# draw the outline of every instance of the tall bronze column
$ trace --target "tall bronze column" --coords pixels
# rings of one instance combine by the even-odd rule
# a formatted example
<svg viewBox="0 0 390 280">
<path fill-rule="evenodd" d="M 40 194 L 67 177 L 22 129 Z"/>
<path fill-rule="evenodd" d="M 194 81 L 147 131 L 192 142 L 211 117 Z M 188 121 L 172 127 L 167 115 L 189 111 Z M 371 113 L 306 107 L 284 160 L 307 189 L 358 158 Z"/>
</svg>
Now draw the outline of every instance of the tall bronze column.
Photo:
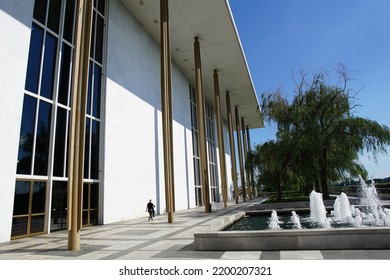
<svg viewBox="0 0 390 280">
<path fill-rule="evenodd" d="M 227 189 L 226 170 L 225 153 L 224 142 L 222 122 L 222 118 L 221 105 L 220 96 L 219 83 L 218 74 L 217 70 L 214 70 L 213 78 L 214 80 L 214 85 L 215 101 L 217 120 L 218 143 L 219 147 L 220 170 L 222 193 L 222 194 L 224 205 L 224 207 L 227 207 Z"/>
<path fill-rule="evenodd" d="M 161 91 L 162 113 L 163 140 L 164 162 L 165 195 L 166 203 L 166 211 L 168 215 L 168 223 L 174 223 L 174 169 L 173 146 L 172 110 L 171 81 L 171 62 L 170 41 L 169 18 L 169 11 L 168 0 L 160 0 L 160 14 L 161 62 Z"/>
<path fill-rule="evenodd" d="M 78 0 L 76 10 L 76 22 L 75 39 L 73 72 L 72 81 L 72 89 L 71 117 L 69 131 L 68 168 L 68 195 L 67 210 L 68 250 L 80 250 L 80 233 L 82 226 L 82 205 L 84 162 L 85 127 L 86 121 L 86 104 L 88 85 L 88 72 L 90 52 L 93 6 L 93 0 Z"/>
<path fill-rule="evenodd" d="M 240 170 L 241 186 L 242 186 L 243 200 L 246 201 L 246 191 L 244 168 L 243 159 L 242 146 L 240 128 L 240 121 L 239 114 L 237 106 L 235 106 L 236 129 L 237 140 L 238 152 Z"/>
<path fill-rule="evenodd" d="M 255 186 L 254 179 L 254 172 L 252 164 L 251 165 L 249 168 L 250 178 L 250 183 L 252 191 L 252 195 L 254 199 L 256 196 Z M 250 127 L 246 126 L 247 136 L 248 152 L 251 153 L 251 142 L 250 137 L 249 128 Z"/>
<path fill-rule="evenodd" d="M 238 198 L 239 194 L 238 191 L 237 172 L 236 159 L 235 146 L 233 130 L 233 125 L 231 107 L 230 95 L 228 91 L 226 93 L 227 119 L 228 119 L 229 141 L 230 145 L 230 151 L 232 178 L 234 190 L 234 193 L 235 203 L 238 204 Z"/>
<path fill-rule="evenodd" d="M 211 212 L 210 196 L 209 189 L 208 166 L 207 150 L 206 145 L 207 141 L 206 136 L 205 111 L 205 103 L 204 98 L 202 77 L 201 64 L 201 58 L 199 41 L 198 37 L 195 37 L 194 45 L 195 65 L 196 87 L 197 112 L 198 114 L 199 137 L 200 157 L 201 168 L 202 186 L 203 200 L 205 208 L 205 212 Z"/>
<path fill-rule="evenodd" d="M 252 194 L 251 190 L 249 173 L 249 169 L 247 161 L 248 155 L 247 141 L 246 132 L 246 127 L 244 117 L 242 117 L 241 120 L 242 138 L 243 138 L 244 162 L 245 171 L 246 181 L 246 186 L 248 191 L 248 195 L 250 200 L 252 199 Z"/>
</svg>

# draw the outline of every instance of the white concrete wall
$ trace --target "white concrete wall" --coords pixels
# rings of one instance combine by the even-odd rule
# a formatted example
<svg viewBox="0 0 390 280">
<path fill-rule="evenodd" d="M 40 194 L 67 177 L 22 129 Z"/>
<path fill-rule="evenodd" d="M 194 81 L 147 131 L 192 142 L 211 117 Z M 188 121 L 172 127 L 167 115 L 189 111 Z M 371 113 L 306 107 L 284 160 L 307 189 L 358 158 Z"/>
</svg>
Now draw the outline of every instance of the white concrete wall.
<svg viewBox="0 0 390 280">
<path fill-rule="evenodd" d="M 0 1 L 0 36 L 1 40 L 0 47 L 0 145 L 1 149 L 0 172 L 1 191 L 0 200 L 1 209 L 0 214 L 0 242 L 9 241 L 11 234 L 15 181 L 18 147 L 23 100 L 25 77 L 29 47 L 31 19 L 32 19 L 33 1 L 11 0 Z"/>
<path fill-rule="evenodd" d="M 160 61 L 160 49 L 158 45 L 146 32 L 119 0 L 112 0 L 109 9 L 107 60 L 107 72 L 104 156 L 105 161 L 104 180 L 104 223 L 112 222 L 146 215 L 146 204 L 150 198 L 155 202 L 160 213 L 164 213 L 165 209 L 163 154 L 161 120 Z M 192 145 L 189 103 L 189 82 L 175 66 L 172 70 L 172 85 L 174 122 L 173 126 L 175 175 L 176 210 L 184 209 L 194 206 L 193 190 Z"/>
</svg>

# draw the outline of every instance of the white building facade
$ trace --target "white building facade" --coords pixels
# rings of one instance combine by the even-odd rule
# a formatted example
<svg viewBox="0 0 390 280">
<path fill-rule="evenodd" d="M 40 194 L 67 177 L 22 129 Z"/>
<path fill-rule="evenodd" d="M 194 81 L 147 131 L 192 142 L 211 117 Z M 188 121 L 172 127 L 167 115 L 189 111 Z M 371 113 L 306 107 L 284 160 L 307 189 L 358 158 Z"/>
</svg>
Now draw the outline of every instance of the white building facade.
<svg viewBox="0 0 390 280">
<path fill-rule="evenodd" d="M 74 61 L 74 46 L 76 0 L 1 0 L 0 5 L 1 42 L 0 47 L 0 143 L 2 149 L 0 167 L 1 196 L 0 227 L 0 242 L 66 229 L 67 221 L 68 143 L 72 93 L 72 72 Z M 94 0 L 86 111 L 84 174 L 82 197 L 82 226 L 111 223 L 145 216 L 146 203 L 152 198 L 158 214 L 164 214 L 166 210 L 165 199 L 161 93 L 160 44 L 155 30 L 159 30 L 159 1 L 111 0 Z M 232 34 L 239 60 L 224 50 L 223 38 L 210 46 L 211 52 L 207 53 L 207 47 L 202 48 L 202 59 L 206 64 L 203 72 L 205 97 L 210 203 L 222 203 L 221 176 L 226 176 L 229 200 L 233 199 L 233 184 L 228 122 L 226 115 L 226 103 L 222 101 L 224 157 L 227 173 L 221 175 L 216 114 L 211 70 L 217 69 L 220 74 L 222 96 L 229 91 L 232 97 L 232 106 L 238 106 L 250 129 L 263 126 L 256 96 L 227 1 L 221 0 L 206 1 L 170 0 L 172 51 L 172 105 L 175 211 L 203 206 L 202 196 L 198 133 L 193 66 L 193 40 L 196 35 L 207 44 L 207 34 L 203 37 L 202 30 L 217 28 Z M 227 83 L 236 79 L 251 89 L 243 92 Z M 240 74 L 229 73 L 223 65 L 240 64 Z M 221 21 L 207 27 L 208 15 Z M 192 22 L 201 14 L 205 17 L 201 23 Z M 212 31 L 214 37 L 223 36 L 218 30 Z M 211 47 L 221 43 L 220 53 Z M 213 63 L 215 57 L 221 56 L 220 63 Z"/>
</svg>

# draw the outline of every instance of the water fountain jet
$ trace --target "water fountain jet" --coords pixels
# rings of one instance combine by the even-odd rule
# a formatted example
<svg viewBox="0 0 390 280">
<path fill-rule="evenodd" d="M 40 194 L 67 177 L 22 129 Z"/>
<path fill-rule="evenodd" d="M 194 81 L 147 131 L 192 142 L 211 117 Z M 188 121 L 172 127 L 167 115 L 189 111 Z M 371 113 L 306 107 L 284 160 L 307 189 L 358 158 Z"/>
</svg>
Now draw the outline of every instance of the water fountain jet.
<svg viewBox="0 0 390 280">
<path fill-rule="evenodd" d="M 382 207 L 381 203 L 375 200 L 375 197 L 363 193 L 365 188 L 362 186 L 362 195 L 361 204 L 363 204 L 363 208 L 359 205 L 349 206 L 350 213 L 349 213 L 344 194 L 341 194 L 337 203 L 339 208 L 336 216 L 341 219 L 345 219 L 351 224 L 349 228 L 339 227 L 327 227 L 330 223 L 331 218 L 327 216 L 326 210 L 322 198 L 322 194 L 313 191 L 310 195 L 310 219 L 317 221 L 321 228 L 285 230 L 252 230 L 246 231 L 242 230 L 209 232 L 205 233 L 195 233 L 195 250 L 202 250 L 231 251 L 238 250 L 242 251 L 273 250 L 332 250 L 355 249 L 390 249 L 390 210 Z M 256 209 L 248 212 L 242 212 L 242 218 L 246 215 L 255 215 Z M 375 194 L 374 190 L 367 187 L 367 192 Z M 366 224 L 369 221 L 374 223 L 370 225 Z M 259 213 L 266 210 L 257 210 Z M 275 212 L 275 216 L 279 215 Z"/>
</svg>

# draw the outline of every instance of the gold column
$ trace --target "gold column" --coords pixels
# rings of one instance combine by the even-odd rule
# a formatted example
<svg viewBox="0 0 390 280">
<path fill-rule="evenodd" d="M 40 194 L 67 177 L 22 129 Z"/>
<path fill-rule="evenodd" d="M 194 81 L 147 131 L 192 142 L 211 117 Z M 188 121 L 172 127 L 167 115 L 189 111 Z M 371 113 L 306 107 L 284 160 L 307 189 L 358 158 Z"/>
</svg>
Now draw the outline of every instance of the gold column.
<svg viewBox="0 0 390 280">
<path fill-rule="evenodd" d="M 241 117 L 242 139 L 243 138 L 244 157 L 244 162 L 246 181 L 246 186 L 248 191 L 248 195 L 250 200 L 252 199 L 252 194 L 250 184 L 249 172 L 249 168 L 247 164 L 248 152 L 247 144 L 246 129 L 244 117 Z"/>
<path fill-rule="evenodd" d="M 240 121 L 239 114 L 237 106 L 235 106 L 235 110 L 236 126 L 237 141 L 239 162 L 240 167 L 240 171 L 241 183 L 243 195 L 243 200 L 246 201 L 246 193 L 244 173 L 244 166 L 243 161 L 242 146 L 240 130 Z"/>
<path fill-rule="evenodd" d="M 198 116 L 199 136 L 200 156 L 202 184 L 203 200 L 205 208 L 205 212 L 211 212 L 210 196 L 209 189 L 208 167 L 208 163 L 206 143 L 207 142 L 206 137 L 205 111 L 205 106 L 203 88 L 202 78 L 201 63 L 201 58 L 199 41 L 198 37 L 195 37 L 194 47 L 195 63 L 196 87 L 197 110 Z"/>
<path fill-rule="evenodd" d="M 171 77 L 171 55 L 170 50 L 169 11 L 168 0 L 160 0 L 160 21 L 161 51 L 161 91 L 162 113 L 163 138 L 164 162 L 165 191 L 166 203 L 166 211 L 168 215 L 168 223 L 173 223 L 174 221 L 174 175 L 173 142 L 172 115 Z"/>
<path fill-rule="evenodd" d="M 215 101 L 217 120 L 217 125 L 218 139 L 219 149 L 220 169 L 221 183 L 223 200 L 224 204 L 224 207 L 227 207 L 227 187 L 226 172 L 225 153 L 224 142 L 222 122 L 221 104 L 220 97 L 219 83 L 218 74 L 217 70 L 214 70 L 213 78 L 214 80 L 214 85 Z"/>
<path fill-rule="evenodd" d="M 253 198 L 255 198 L 256 194 L 254 180 L 254 173 L 253 166 L 250 166 L 249 170 L 250 176 L 251 187 L 252 193 Z M 250 127 L 246 126 L 247 135 L 248 151 L 250 154 L 251 152 L 251 144 L 250 137 L 249 128 Z"/>
<path fill-rule="evenodd" d="M 230 148 L 231 158 L 232 180 L 233 181 L 234 193 L 235 203 L 238 204 L 238 190 L 237 173 L 236 158 L 235 147 L 233 131 L 233 125 L 231 108 L 230 95 L 228 91 L 226 93 L 227 117 L 228 121 L 229 137 Z"/>
<path fill-rule="evenodd" d="M 80 250 L 80 231 L 82 227 L 82 200 L 83 184 L 84 162 L 84 155 L 86 112 L 86 104 L 88 81 L 88 71 L 90 51 L 92 22 L 93 0 L 78 0 L 76 10 L 76 20 L 75 41 L 72 83 L 72 93 L 71 116 L 69 132 L 68 170 L 68 199 L 67 206 L 68 210 L 67 214 L 68 246 L 68 250 Z"/>
</svg>

